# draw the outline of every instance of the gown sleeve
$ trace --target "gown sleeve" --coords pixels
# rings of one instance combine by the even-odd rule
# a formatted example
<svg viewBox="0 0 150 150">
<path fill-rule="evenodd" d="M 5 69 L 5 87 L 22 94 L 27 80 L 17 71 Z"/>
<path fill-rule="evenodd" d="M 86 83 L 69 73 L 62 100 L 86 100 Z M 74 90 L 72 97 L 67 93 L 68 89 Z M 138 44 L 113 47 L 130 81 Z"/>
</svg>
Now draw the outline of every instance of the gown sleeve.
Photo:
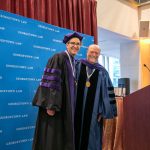
<svg viewBox="0 0 150 150">
<path fill-rule="evenodd" d="M 102 99 L 99 107 L 99 112 L 102 116 L 103 118 L 108 119 L 112 118 L 117 116 L 117 112 L 116 101 L 114 92 L 114 88 L 112 84 L 111 80 L 108 73 L 106 71 L 103 75 L 103 77 L 100 91 L 101 99 Z"/>
<path fill-rule="evenodd" d="M 39 86 L 33 99 L 32 105 L 42 107 L 46 109 L 51 109 L 56 111 L 60 111 L 62 103 L 62 89 L 61 85 L 62 80 L 61 76 L 62 72 L 61 66 L 62 62 L 62 60 L 58 54 L 56 54 L 50 59 L 49 60 L 44 70 L 44 74 L 43 75 Z"/>
</svg>

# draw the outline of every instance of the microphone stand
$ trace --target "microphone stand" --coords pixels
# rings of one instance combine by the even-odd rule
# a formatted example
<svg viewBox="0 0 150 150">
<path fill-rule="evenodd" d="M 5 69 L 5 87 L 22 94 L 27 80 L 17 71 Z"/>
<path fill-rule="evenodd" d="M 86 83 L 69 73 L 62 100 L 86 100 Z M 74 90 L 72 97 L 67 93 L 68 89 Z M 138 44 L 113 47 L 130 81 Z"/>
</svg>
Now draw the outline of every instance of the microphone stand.
<svg viewBox="0 0 150 150">
<path fill-rule="evenodd" d="M 146 64 L 144 64 L 144 68 L 145 66 L 148 70 L 150 72 L 149 66 L 148 68 Z"/>
</svg>

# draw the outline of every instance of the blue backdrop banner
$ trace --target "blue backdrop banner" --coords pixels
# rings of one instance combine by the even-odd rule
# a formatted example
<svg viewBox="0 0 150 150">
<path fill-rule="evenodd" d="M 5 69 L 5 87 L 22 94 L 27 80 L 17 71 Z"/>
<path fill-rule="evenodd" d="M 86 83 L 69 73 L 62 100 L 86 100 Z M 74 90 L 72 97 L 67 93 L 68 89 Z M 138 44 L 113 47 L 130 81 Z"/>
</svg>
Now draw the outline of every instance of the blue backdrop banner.
<svg viewBox="0 0 150 150">
<path fill-rule="evenodd" d="M 38 86 L 46 64 L 49 57 L 50 57 L 56 53 L 62 51 L 66 49 L 65 44 L 61 43 L 64 35 L 74 31 L 62 28 L 24 17 L 3 11 L 0 11 L 0 150 L 31 150 L 35 125 L 37 114 L 38 109 L 32 106 L 32 99 Z M 85 57 L 86 51 L 88 46 L 93 43 L 94 40 L 92 36 L 81 34 L 84 36 L 83 43 L 82 47 L 77 56 L 79 58 Z"/>
</svg>

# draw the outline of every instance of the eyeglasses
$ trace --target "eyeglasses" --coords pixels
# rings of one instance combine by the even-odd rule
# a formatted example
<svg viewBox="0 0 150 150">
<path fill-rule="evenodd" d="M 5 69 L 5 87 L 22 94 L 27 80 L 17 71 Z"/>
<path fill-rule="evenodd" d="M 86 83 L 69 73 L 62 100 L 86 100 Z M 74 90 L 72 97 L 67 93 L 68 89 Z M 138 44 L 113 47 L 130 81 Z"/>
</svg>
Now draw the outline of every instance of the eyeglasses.
<svg viewBox="0 0 150 150">
<path fill-rule="evenodd" d="M 69 42 L 68 43 L 74 46 L 76 45 L 77 46 L 81 46 L 81 43 Z"/>
</svg>

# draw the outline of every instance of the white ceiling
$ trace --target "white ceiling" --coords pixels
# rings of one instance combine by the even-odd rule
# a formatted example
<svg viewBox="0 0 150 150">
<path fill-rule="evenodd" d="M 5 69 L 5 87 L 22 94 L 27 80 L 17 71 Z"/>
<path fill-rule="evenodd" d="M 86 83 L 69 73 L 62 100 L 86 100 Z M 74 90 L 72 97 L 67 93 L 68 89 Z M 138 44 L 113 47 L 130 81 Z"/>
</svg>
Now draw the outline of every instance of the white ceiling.
<svg viewBox="0 0 150 150">
<path fill-rule="evenodd" d="M 133 40 L 129 38 L 124 36 L 117 33 L 115 33 L 111 31 L 98 27 L 98 43 L 101 48 L 101 54 L 104 54 L 105 55 L 119 58 L 120 56 L 120 44 L 125 43 L 133 42 Z"/>
</svg>

